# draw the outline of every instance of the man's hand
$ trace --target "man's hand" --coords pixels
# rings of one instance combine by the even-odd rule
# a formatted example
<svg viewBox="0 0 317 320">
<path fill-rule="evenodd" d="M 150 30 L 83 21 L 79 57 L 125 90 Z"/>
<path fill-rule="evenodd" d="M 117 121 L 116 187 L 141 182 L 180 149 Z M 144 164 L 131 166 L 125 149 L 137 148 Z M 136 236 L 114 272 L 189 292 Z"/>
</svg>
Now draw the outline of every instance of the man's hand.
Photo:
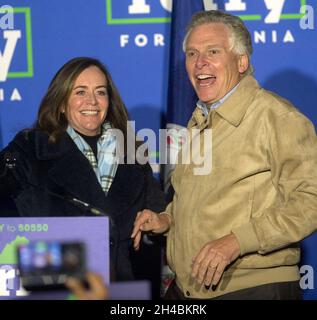
<svg viewBox="0 0 317 320">
<path fill-rule="evenodd" d="M 237 259 L 240 254 L 240 248 L 237 240 L 234 234 L 232 233 L 214 241 L 209 242 L 203 246 L 197 255 L 193 260 L 192 277 L 196 278 L 200 284 L 204 283 L 205 286 L 216 285 L 218 284 L 225 269 L 230 263 Z"/>
<path fill-rule="evenodd" d="M 146 209 L 138 213 L 134 223 L 134 228 L 132 233 L 131 238 L 134 238 L 134 249 L 137 250 L 139 249 L 141 237 L 142 235 L 142 231 L 150 231 L 154 233 L 163 233 L 169 229 L 170 225 L 170 217 L 166 214 L 158 214 L 150 210 Z"/>
</svg>

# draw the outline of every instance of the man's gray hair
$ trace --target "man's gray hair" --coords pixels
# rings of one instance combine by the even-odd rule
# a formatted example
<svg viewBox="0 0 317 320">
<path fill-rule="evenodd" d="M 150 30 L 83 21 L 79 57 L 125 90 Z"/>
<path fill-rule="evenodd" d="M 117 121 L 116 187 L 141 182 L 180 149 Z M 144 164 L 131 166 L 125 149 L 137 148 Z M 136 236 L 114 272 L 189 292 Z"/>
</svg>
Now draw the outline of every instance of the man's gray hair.
<svg viewBox="0 0 317 320">
<path fill-rule="evenodd" d="M 188 38 L 193 29 L 198 26 L 205 24 L 214 23 L 222 23 L 228 27 L 230 33 L 229 38 L 230 49 L 237 55 L 242 55 L 247 54 L 249 62 L 249 66 L 245 73 L 246 74 L 253 74 L 253 68 L 250 61 L 253 52 L 251 36 L 248 30 L 241 19 L 239 17 L 216 10 L 207 11 L 199 12 L 193 15 L 190 22 L 187 27 L 187 31 L 183 43 L 183 48 L 185 52 Z"/>
</svg>

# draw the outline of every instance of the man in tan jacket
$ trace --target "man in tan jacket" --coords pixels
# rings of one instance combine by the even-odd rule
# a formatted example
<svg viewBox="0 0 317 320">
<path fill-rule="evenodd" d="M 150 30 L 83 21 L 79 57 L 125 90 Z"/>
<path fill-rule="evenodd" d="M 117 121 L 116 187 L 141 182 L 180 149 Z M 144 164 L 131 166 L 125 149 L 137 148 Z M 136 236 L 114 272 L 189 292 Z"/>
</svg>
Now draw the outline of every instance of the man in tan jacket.
<svg viewBox="0 0 317 320">
<path fill-rule="evenodd" d="M 164 213 L 157 214 L 147 209 L 139 213 L 133 229 L 134 246 L 138 250 L 142 231 L 167 234 L 167 257 L 170 268 L 176 273 L 175 283 L 167 291 L 167 298 L 185 299 L 300 299 L 299 272 L 300 251 L 298 242 L 316 230 L 317 224 L 317 140 L 314 128 L 310 121 L 286 100 L 261 88 L 253 77 L 250 59 L 252 48 L 250 35 L 240 18 L 218 11 L 208 11 L 193 15 L 184 43 L 188 76 L 199 98 L 196 108 L 188 125 L 189 130 L 198 130 L 200 136 L 208 129 L 212 129 L 211 151 L 212 157 L 205 156 L 206 161 L 212 161 L 212 170 L 204 174 L 195 174 L 196 163 L 178 163 L 171 180 L 176 194 Z"/>
</svg>

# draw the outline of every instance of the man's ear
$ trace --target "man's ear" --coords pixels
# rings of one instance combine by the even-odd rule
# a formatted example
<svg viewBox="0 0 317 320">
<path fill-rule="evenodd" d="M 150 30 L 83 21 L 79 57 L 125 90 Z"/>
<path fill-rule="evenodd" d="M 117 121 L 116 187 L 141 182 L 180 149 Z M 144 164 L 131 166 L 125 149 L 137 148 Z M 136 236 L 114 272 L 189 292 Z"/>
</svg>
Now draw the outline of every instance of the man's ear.
<svg viewBox="0 0 317 320">
<path fill-rule="evenodd" d="M 240 55 L 238 59 L 238 69 L 240 74 L 246 73 L 244 72 L 247 70 L 249 66 L 249 59 L 247 55 L 245 53 L 244 55 Z"/>
</svg>

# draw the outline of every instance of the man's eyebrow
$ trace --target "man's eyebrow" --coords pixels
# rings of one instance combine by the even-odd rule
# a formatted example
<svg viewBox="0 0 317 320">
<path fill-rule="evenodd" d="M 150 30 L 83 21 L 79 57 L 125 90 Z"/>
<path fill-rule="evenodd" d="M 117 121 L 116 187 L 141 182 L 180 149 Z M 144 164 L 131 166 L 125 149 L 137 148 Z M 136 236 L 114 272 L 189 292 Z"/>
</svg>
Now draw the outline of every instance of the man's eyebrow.
<svg viewBox="0 0 317 320">
<path fill-rule="evenodd" d="M 218 44 L 210 44 L 205 47 L 207 48 L 222 48 L 225 46 Z M 197 51 L 199 50 L 194 47 L 188 47 L 184 50 L 188 51 L 186 50 L 192 50 Z"/>
<path fill-rule="evenodd" d="M 193 51 L 197 51 L 197 49 L 193 47 L 188 47 L 184 50 L 187 51 L 192 50 Z"/>
<path fill-rule="evenodd" d="M 211 44 L 206 47 L 208 48 L 223 48 L 223 46 L 219 44 Z"/>
</svg>

